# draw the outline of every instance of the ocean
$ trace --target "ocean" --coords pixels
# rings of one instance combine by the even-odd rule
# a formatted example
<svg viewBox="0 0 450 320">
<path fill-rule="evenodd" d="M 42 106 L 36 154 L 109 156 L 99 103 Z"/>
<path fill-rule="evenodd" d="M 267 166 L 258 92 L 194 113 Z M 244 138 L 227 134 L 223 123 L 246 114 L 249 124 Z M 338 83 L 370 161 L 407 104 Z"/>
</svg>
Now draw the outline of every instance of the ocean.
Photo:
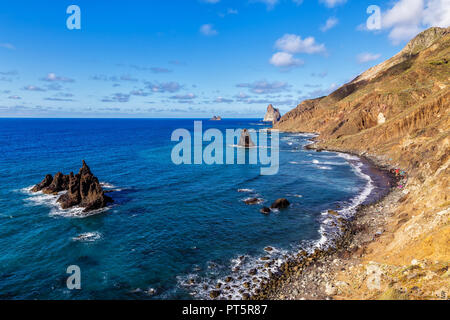
<svg viewBox="0 0 450 320">
<path fill-rule="evenodd" d="M 279 173 L 275 175 L 261 175 L 261 165 L 175 165 L 171 159 L 172 148 L 178 143 L 171 141 L 171 133 L 181 127 L 193 132 L 194 121 L 187 119 L 0 119 L 0 299 L 206 299 L 219 282 L 230 287 L 224 297 L 239 298 L 242 283 L 252 278 L 248 273 L 250 269 L 260 267 L 257 277 L 268 276 L 260 257 L 269 256 L 274 262 L 273 269 L 286 257 L 303 248 L 310 250 L 316 247 L 329 245 L 338 232 L 332 217 L 325 212 L 336 209 L 342 217 L 350 218 L 358 205 L 367 201 L 378 187 L 368 172 L 368 166 L 356 157 L 332 152 L 317 152 L 304 149 L 314 135 L 280 133 Z M 110 207 L 85 217 L 76 209 L 62 210 L 55 204 L 56 196 L 30 193 L 30 187 L 41 181 L 46 174 L 78 172 L 84 159 L 115 201 Z M 235 119 L 219 121 L 203 121 L 203 129 L 216 128 L 223 132 L 227 129 L 246 128 L 260 130 L 268 126 L 256 119 Z M 73 264 L 81 269 L 81 290 L 69 290 L 66 285 L 67 268 Z M 279 198 L 287 198 L 291 204 L 290 208 L 263 215 L 259 210 Z M 262 200 L 258 205 L 245 205 L 244 200 L 254 197 Z M 229 275 L 232 279 L 227 285 L 222 281 Z M 271 252 L 264 251 L 268 247 L 274 248 Z"/>
</svg>

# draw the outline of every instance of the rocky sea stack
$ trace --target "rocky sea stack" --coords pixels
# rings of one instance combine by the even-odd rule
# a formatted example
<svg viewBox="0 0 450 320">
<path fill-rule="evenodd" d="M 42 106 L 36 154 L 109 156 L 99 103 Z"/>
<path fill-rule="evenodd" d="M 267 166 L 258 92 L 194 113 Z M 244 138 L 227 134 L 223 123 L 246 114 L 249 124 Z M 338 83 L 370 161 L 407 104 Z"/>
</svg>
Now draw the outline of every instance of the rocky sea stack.
<svg viewBox="0 0 450 320">
<path fill-rule="evenodd" d="M 38 192 L 40 191 L 46 194 L 52 194 L 56 195 L 63 191 L 67 191 L 67 193 L 63 194 L 58 198 L 57 202 L 60 203 L 62 209 L 68 209 L 77 206 L 84 208 L 84 212 L 100 209 L 106 207 L 108 203 L 112 203 L 113 199 L 105 195 L 97 177 L 93 175 L 83 159 L 83 165 L 78 174 L 74 175 L 72 171 L 69 175 L 65 175 L 59 172 L 53 177 L 49 174 L 40 183 L 33 187 L 32 192 Z"/>
<path fill-rule="evenodd" d="M 281 115 L 279 109 L 274 108 L 272 105 L 273 104 L 270 104 L 267 109 L 267 111 L 265 117 L 263 121 L 266 122 L 271 122 L 275 124 L 276 123 L 281 119 Z"/>
</svg>

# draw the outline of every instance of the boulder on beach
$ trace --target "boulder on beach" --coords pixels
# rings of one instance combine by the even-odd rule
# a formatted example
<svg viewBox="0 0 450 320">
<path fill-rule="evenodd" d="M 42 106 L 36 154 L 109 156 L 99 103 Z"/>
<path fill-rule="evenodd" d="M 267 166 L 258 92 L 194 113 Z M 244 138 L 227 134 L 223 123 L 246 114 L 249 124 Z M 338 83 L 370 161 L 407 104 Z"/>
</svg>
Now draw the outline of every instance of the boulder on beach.
<svg viewBox="0 0 450 320">
<path fill-rule="evenodd" d="M 210 297 L 211 299 L 215 299 L 219 297 L 221 295 L 221 291 L 219 290 L 214 290 L 210 292 Z"/>
<path fill-rule="evenodd" d="M 286 199 L 284 198 L 282 198 L 277 200 L 271 205 L 271 209 L 285 209 L 289 207 L 290 206 L 290 202 Z"/>
<path fill-rule="evenodd" d="M 240 147 L 249 148 L 255 147 L 255 145 L 251 138 L 250 134 L 248 130 L 249 129 L 243 129 L 241 133 L 239 144 Z"/>
<path fill-rule="evenodd" d="M 113 202 L 113 199 L 105 195 L 97 177 L 93 175 L 83 159 L 83 165 L 78 174 L 74 175 L 73 172 L 66 176 L 59 171 L 52 179 L 52 175 L 47 175 L 42 182 L 36 185 L 32 190 L 32 192 L 37 192 L 41 191 L 46 194 L 57 194 L 63 191 L 68 191 L 59 197 L 57 201 L 61 206 L 62 209 L 67 209 L 76 206 L 84 208 L 84 212 L 100 209 L 106 207 L 108 203 Z"/>
</svg>

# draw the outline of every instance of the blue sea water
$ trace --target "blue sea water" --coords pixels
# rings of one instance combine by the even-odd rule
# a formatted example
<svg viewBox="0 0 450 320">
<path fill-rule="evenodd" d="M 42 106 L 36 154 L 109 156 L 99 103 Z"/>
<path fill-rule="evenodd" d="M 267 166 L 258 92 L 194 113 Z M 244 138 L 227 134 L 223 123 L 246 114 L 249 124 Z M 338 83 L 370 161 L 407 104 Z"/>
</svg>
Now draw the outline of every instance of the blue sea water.
<svg viewBox="0 0 450 320">
<path fill-rule="evenodd" d="M 329 152 L 317 152 L 305 150 L 311 136 L 303 134 L 280 134 L 280 169 L 276 176 L 261 176 L 260 165 L 174 165 L 171 160 L 172 149 L 176 143 L 170 140 L 172 132 L 179 127 L 193 131 L 193 119 L 0 119 L 0 299 L 207 299 L 209 290 L 228 275 L 234 277 L 228 295 L 239 298 L 238 285 L 248 278 L 248 270 L 262 265 L 259 258 L 268 254 L 263 249 L 268 246 L 275 248 L 269 255 L 277 261 L 303 247 L 325 244 L 333 233 L 333 222 L 323 211 L 339 208 L 341 215 L 350 216 L 354 208 L 365 200 L 373 187 L 370 177 L 362 172 L 360 163 L 356 158 Z M 80 217 L 77 210 L 64 211 L 55 206 L 55 197 L 29 193 L 29 187 L 41 181 L 45 174 L 77 172 L 81 166 L 83 158 L 116 202 L 109 209 L 87 217 Z M 202 121 L 204 129 L 266 128 L 259 120 Z M 289 209 L 265 216 L 258 211 L 280 197 L 287 197 L 292 204 Z M 81 290 L 68 290 L 66 268 L 77 264 L 81 270 Z M 249 197 L 261 198 L 265 202 L 249 207 L 242 201 Z M 257 274 L 263 278 L 264 269 Z"/>
</svg>

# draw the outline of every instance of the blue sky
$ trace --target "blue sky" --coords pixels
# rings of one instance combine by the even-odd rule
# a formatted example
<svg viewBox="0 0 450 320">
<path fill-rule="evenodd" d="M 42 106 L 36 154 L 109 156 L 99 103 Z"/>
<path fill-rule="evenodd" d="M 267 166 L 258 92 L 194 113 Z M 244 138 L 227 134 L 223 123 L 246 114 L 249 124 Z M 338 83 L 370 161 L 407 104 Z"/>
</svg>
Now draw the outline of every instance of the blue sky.
<svg viewBox="0 0 450 320">
<path fill-rule="evenodd" d="M 430 26 L 449 26 L 449 0 L 396 0 L 392 1 L 338 0 L 198 0 L 104 1 L 100 0 L 58 1 L 28 1 L 16 0 L 0 3 L 0 117 L 210 117 L 217 114 L 226 117 L 262 117 L 269 102 L 286 113 L 304 99 L 324 95 L 353 78 L 363 71 L 397 53 L 412 35 Z M 367 9 L 371 5 L 379 5 L 382 13 L 382 30 L 370 31 L 366 29 Z M 81 10 L 81 30 L 69 30 L 66 26 L 67 6 L 77 4 Z"/>
</svg>

